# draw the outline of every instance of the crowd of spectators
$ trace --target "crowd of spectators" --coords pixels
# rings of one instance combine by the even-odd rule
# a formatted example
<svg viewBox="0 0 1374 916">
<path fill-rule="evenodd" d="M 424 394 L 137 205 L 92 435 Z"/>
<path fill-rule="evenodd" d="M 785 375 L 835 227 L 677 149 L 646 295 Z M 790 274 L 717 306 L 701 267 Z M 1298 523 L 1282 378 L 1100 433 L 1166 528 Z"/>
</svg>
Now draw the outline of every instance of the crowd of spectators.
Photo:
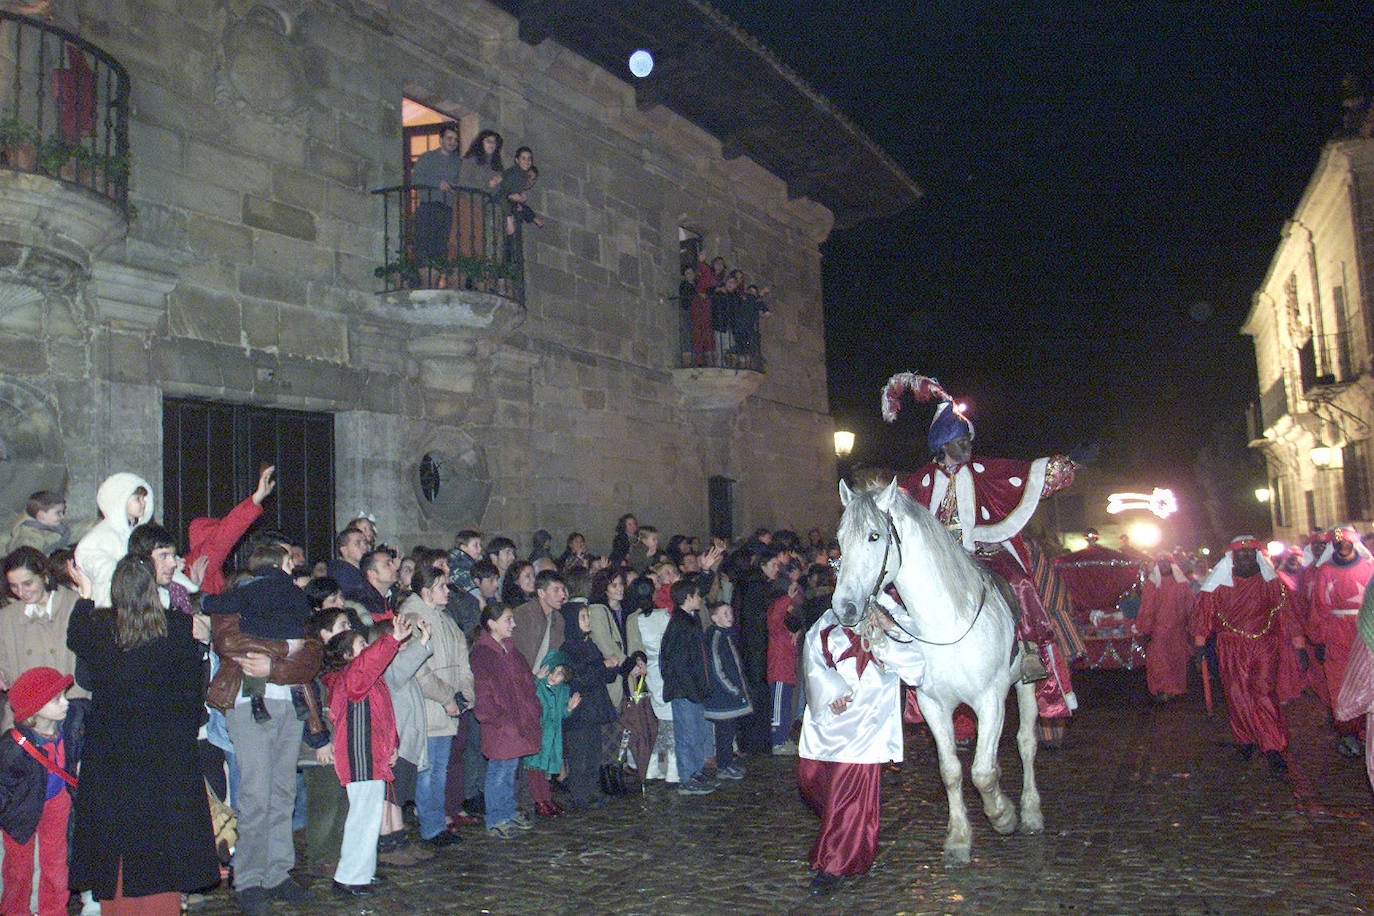
<svg viewBox="0 0 1374 916">
<path fill-rule="evenodd" d="M 60 495 L 34 494 L 4 560 L 5 605 L 0 610 L 0 677 L 14 715 L 0 751 L 0 824 L 4 841 L 4 913 L 65 909 L 69 888 L 84 893 L 84 912 L 173 913 L 222 880 L 230 880 L 244 913 L 266 913 L 273 899 L 298 903 L 317 898 L 302 878 L 328 878 L 336 896 L 371 895 L 379 866 L 400 868 L 426 861 L 477 829 L 513 842 L 543 819 L 601 808 L 660 779 L 685 796 L 709 796 L 724 782 L 744 780 L 748 755 L 796 754 L 798 640 L 829 604 L 836 551 L 818 532 L 760 531 L 735 545 L 679 534 L 662 543 L 659 532 L 628 514 L 620 518 L 606 554 L 594 553 L 582 532 L 568 534 L 559 553 L 549 532 L 536 532 L 525 560 L 512 538 L 465 529 L 442 546 L 416 545 L 404 553 L 380 542 L 372 519 L 356 517 L 335 537 L 331 558 L 308 558 L 290 537 L 257 524 L 276 481 L 266 467 L 255 490 L 224 517 L 192 520 L 182 558 L 173 535 L 155 522 L 153 490 L 135 474 L 114 474 L 97 491 L 102 519 L 72 546 Z M 222 802 L 236 813 L 237 836 L 226 835 Z M 225 569 L 236 549 L 242 568 Z"/>
<path fill-rule="evenodd" d="M 702 253 L 695 264 L 682 265 L 678 294 L 682 363 L 684 367 L 726 367 L 762 370 L 760 320 L 772 313 L 763 298 L 771 289 L 748 282 L 743 270 L 729 268 L 721 256 L 708 261 Z"/>
</svg>

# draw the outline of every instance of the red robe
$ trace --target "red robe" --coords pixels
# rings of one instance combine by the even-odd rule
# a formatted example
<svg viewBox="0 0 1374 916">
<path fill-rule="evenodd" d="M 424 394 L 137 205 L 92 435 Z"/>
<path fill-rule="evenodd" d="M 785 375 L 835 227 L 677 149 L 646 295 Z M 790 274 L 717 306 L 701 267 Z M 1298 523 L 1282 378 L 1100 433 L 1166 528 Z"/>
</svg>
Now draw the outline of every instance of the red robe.
<svg viewBox="0 0 1374 916">
<path fill-rule="evenodd" d="M 1075 706 L 1067 661 L 1054 647 L 1052 625 L 1029 574 L 1031 558 L 1019 531 L 1029 522 L 1042 498 L 1073 483 L 1072 462 L 1058 456 L 1031 461 L 976 457 L 952 470 L 932 461 L 904 480 L 903 489 L 944 523 L 968 551 L 973 552 L 1009 582 L 1021 606 L 1017 637 L 1039 643 L 1041 658 L 1051 676 L 1036 683 L 1036 697 L 1041 717 L 1068 717 Z"/>
<path fill-rule="evenodd" d="M 1336 557 L 1317 567 L 1313 580 L 1311 602 L 1306 630 L 1311 641 L 1325 646 L 1324 669 L 1329 698 L 1339 695 L 1353 643 L 1357 639 L 1356 616 L 1364 597 L 1366 586 L 1374 572 L 1374 560 L 1357 555 L 1349 565 L 1341 565 Z M 1336 731 L 1341 734 L 1358 734 L 1361 719 L 1337 721 Z"/>
<path fill-rule="evenodd" d="M 1148 690 L 1155 695 L 1166 694 L 1181 696 L 1187 692 L 1187 667 L 1194 650 L 1188 628 L 1194 597 L 1188 581 L 1179 582 L 1171 575 L 1162 578 L 1158 586 L 1147 580 L 1143 588 L 1140 609 L 1135 625 L 1140 632 L 1151 637 L 1146 656 Z"/>
<path fill-rule="evenodd" d="M 1194 639 L 1205 639 L 1215 632 L 1220 672 L 1226 694 L 1231 729 L 1237 745 L 1256 744 L 1262 752 L 1286 750 L 1289 735 L 1277 692 L 1281 648 L 1299 629 L 1293 593 L 1294 585 L 1282 572 L 1267 582 L 1262 574 L 1234 579 L 1234 585 L 1222 585 L 1196 596 L 1191 626 Z"/>
</svg>

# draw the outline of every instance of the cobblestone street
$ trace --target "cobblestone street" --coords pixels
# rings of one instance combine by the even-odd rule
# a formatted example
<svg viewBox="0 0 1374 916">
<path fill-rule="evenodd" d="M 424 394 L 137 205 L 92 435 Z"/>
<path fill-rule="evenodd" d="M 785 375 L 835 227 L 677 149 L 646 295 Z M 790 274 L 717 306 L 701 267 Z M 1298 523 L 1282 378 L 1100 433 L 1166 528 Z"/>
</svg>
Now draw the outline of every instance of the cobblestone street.
<svg viewBox="0 0 1374 916">
<path fill-rule="evenodd" d="M 386 871 L 388 882 L 365 906 L 331 896 L 328 878 L 313 881 L 320 902 L 293 912 L 653 913 L 1176 914 L 1339 914 L 1374 912 L 1374 807 L 1361 762 L 1339 758 L 1317 702 L 1307 695 L 1288 708 L 1292 740 L 1289 775 L 1275 778 L 1262 758 L 1244 764 L 1234 757 L 1223 707 L 1207 717 L 1197 685 L 1184 700 L 1157 706 L 1145 692 L 1143 672 L 1081 672 L 1076 680 L 1082 704 L 1063 750 L 1037 758 L 1047 828 L 1043 836 L 998 837 L 983 818 L 970 782 L 965 784 L 975 834 L 972 866 L 949 871 L 940 864 L 946 812 L 931 745 L 924 731 L 909 731 L 904 769 L 884 775 L 881 850 L 874 869 L 827 898 L 808 898 L 807 854 L 816 823 L 794 789 L 795 758 L 750 759 L 748 778 L 705 797 L 686 797 L 653 782 L 645 793 L 597 812 L 544 821 L 520 839 L 504 843 L 470 827 L 461 842 L 416 868 Z M 1020 769 L 1012 741 L 1003 736 L 1003 788 L 1018 789 Z M 231 896 L 218 890 L 200 913 L 236 913 Z"/>
</svg>

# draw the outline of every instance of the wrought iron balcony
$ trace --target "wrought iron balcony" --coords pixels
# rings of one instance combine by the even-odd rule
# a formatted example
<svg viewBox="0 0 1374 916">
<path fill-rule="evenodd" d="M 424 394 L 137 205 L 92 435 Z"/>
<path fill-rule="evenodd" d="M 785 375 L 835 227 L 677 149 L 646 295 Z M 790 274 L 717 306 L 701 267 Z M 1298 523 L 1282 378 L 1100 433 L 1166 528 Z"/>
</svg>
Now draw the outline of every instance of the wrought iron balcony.
<svg viewBox="0 0 1374 916">
<path fill-rule="evenodd" d="M 123 65 L 102 50 L 72 33 L 14 13 L 0 12 L 0 166 L 16 171 L 36 174 L 89 188 L 127 210 L 129 169 L 128 116 L 130 81 Z"/>
<path fill-rule="evenodd" d="M 446 290 L 462 294 L 462 299 L 490 295 L 523 303 L 524 266 L 521 221 L 511 216 L 504 201 L 499 201 L 483 190 L 459 188 L 448 194 L 427 185 L 401 185 L 373 190 L 383 200 L 383 245 L 388 260 L 374 272 L 383 283 L 382 295 L 425 290 Z"/>
</svg>

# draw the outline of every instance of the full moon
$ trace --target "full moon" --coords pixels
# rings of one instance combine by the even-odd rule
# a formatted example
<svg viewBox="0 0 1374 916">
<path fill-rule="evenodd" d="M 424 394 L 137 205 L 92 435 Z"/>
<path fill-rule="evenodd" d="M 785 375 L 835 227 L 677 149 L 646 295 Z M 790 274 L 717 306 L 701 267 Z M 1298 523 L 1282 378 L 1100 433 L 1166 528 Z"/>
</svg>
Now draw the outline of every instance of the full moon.
<svg viewBox="0 0 1374 916">
<path fill-rule="evenodd" d="M 629 58 L 629 68 L 632 74 L 640 79 L 646 77 L 651 73 L 654 63 L 651 53 L 643 49 L 633 51 Z"/>
</svg>

